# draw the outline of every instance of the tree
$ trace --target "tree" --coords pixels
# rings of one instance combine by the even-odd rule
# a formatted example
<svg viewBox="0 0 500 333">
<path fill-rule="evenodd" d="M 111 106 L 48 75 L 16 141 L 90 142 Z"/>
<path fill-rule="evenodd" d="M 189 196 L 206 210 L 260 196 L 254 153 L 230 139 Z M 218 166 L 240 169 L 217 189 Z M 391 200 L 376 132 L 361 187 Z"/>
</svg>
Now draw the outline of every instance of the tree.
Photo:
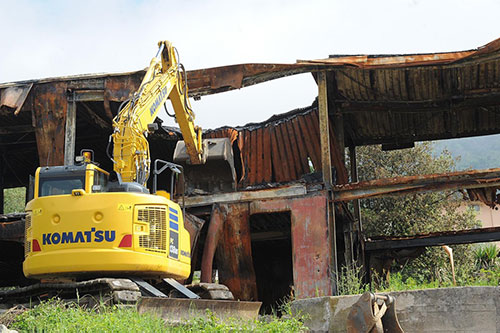
<svg viewBox="0 0 500 333">
<path fill-rule="evenodd" d="M 4 189 L 4 210 L 5 214 L 22 212 L 24 211 L 25 203 L 26 189 L 23 187 L 16 188 Z"/>
<path fill-rule="evenodd" d="M 459 212 L 458 207 L 462 198 L 457 192 L 446 191 L 406 195 L 398 197 L 383 197 L 361 201 L 361 210 L 364 229 L 367 237 L 374 236 L 399 236 L 441 231 L 466 229 L 479 226 L 473 211 Z M 380 146 L 367 146 L 358 148 L 358 173 L 361 180 L 368 180 L 401 176 L 406 176 L 450 172 L 454 170 L 455 162 L 449 153 L 445 151 L 438 155 L 433 152 L 433 143 L 426 142 L 417 145 L 410 149 L 398 150 L 383 152 Z M 449 267 L 447 256 L 441 248 L 427 248 L 425 254 L 410 262 L 404 264 L 402 273 L 405 278 L 411 276 L 421 282 L 440 279 L 443 271 Z M 473 267 L 473 254 L 469 246 L 454 246 L 454 253 L 457 269 L 466 270 L 469 265 Z M 401 269 L 401 266 L 397 267 L 393 266 L 393 269 Z"/>
</svg>

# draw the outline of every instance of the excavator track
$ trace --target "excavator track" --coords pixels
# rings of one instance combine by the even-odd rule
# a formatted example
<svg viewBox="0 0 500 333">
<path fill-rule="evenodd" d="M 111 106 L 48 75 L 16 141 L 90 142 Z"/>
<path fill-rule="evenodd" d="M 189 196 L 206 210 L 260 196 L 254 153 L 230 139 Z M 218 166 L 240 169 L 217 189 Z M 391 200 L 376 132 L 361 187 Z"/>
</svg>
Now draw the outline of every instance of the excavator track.
<svg viewBox="0 0 500 333">
<path fill-rule="evenodd" d="M 198 293 L 200 298 L 175 298 L 181 297 L 181 293 L 170 293 L 170 297 L 163 296 L 147 297 L 146 294 L 163 294 L 158 290 L 150 285 L 140 279 L 108 278 L 99 278 L 80 282 L 53 283 L 44 282 L 20 288 L 0 290 L 0 314 L 16 306 L 32 307 L 43 301 L 56 297 L 67 302 L 73 302 L 83 307 L 94 308 L 103 304 L 107 305 L 116 304 L 136 306 L 139 313 L 150 313 L 160 317 L 169 322 L 176 323 L 194 318 L 207 316 L 207 309 L 221 319 L 230 318 L 256 319 L 262 302 L 250 302 L 234 301 L 231 293 L 225 286 L 212 284 L 191 285 L 189 288 Z"/>
<path fill-rule="evenodd" d="M 100 303 L 113 304 L 135 304 L 141 296 L 141 292 L 137 284 L 128 279 L 108 278 L 101 278 L 79 282 L 51 283 L 39 283 L 24 287 L 0 290 L 0 309 L 7 309 L 20 304 L 31 306 L 38 304 L 42 301 L 56 297 L 64 300 L 76 302 L 81 305 L 93 306 Z"/>
</svg>

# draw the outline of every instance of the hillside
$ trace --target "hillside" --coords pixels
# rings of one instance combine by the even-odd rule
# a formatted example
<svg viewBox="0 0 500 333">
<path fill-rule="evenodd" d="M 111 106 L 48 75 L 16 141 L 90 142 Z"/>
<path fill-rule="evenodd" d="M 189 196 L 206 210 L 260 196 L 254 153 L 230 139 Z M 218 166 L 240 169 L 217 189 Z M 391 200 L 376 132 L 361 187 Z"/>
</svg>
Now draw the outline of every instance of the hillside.
<svg viewBox="0 0 500 333">
<path fill-rule="evenodd" d="M 474 169 L 500 168 L 500 153 L 496 151 L 500 145 L 500 135 L 491 135 L 487 136 L 435 141 L 435 149 L 437 153 L 441 152 L 444 149 L 448 149 L 454 158 L 460 158 L 457 162 L 457 170 Z"/>
</svg>

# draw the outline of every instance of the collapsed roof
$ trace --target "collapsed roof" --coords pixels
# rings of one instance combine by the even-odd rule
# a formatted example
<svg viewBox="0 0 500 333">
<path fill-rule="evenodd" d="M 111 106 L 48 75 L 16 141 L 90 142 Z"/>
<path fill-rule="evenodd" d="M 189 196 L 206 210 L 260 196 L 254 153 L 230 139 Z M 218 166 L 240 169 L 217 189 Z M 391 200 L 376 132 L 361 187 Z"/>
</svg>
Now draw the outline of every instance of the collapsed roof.
<svg viewBox="0 0 500 333">
<path fill-rule="evenodd" d="M 236 89 L 286 76 L 309 72 L 316 76 L 317 71 L 327 71 L 327 79 L 330 122 L 342 122 L 344 146 L 357 146 L 371 144 L 383 144 L 387 149 L 411 146 L 416 141 L 456 138 L 500 133 L 500 82 L 500 39 L 471 51 L 409 55 L 383 55 L 331 56 L 326 59 L 299 61 L 293 64 L 244 64 L 189 71 L 188 82 L 192 96 L 200 96 Z M 97 160 L 107 160 L 104 150 L 111 127 L 111 120 L 121 103 L 139 86 L 144 70 L 127 73 L 73 76 L 0 84 L 0 142 L 5 188 L 27 184 L 27 177 L 39 165 L 51 165 L 61 163 L 64 153 L 64 132 L 68 103 L 75 103 L 77 111 L 77 150 L 81 147 L 90 147 L 96 150 Z M 297 179 L 312 166 L 319 171 L 319 132 L 317 128 L 317 109 L 314 105 L 272 118 L 264 122 L 236 128 L 220 128 L 206 133 L 210 137 L 231 136 L 241 153 L 240 184 L 249 185 L 272 181 L 287 181 Z M 173 145 L 165 144 L 171 133 L 165 131 L 152 138 L 152 153 L 170 156 Z"/>
</svg>

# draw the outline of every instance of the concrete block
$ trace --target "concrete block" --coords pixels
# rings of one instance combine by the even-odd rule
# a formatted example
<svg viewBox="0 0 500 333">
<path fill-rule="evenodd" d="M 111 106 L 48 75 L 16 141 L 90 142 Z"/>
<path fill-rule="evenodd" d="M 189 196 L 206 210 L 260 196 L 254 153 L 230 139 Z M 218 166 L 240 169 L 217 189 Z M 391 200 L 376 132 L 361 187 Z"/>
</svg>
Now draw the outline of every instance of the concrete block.
<svg viewBox="0 0 500 333">
<path fill-rule="evenodd" d="M 417 290 L 386 293 L 396 297 L 396 310 L 401 325 L 405 332 L 500 332 L 500 287 L 459 287 L 455 288 L 448 288 Z M 305 315 L 305 324 L 314 332 L 346 332 L 346 325 L 347 317 L 351 307 L 361 295 L 352 296 L 331 296 L 297 300 L 292 303 L 292 311 L 296 314 Z"/>
</svg>

